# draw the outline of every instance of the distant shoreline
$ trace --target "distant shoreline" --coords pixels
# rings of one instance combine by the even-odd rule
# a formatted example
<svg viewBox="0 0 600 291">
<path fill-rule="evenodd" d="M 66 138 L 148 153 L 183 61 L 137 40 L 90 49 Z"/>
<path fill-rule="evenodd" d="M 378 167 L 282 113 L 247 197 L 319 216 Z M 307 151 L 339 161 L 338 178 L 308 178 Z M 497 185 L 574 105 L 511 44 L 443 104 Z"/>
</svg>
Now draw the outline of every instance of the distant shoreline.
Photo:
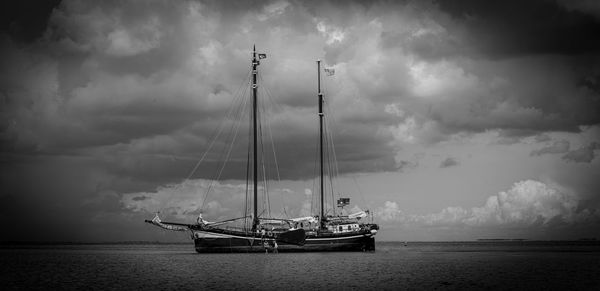
<svg viewBox="0 0 600 291">
<path fill-rule="evenodd" d="M 513 239 L 497 238 L 490 238 L 488 239 L 477 239 L 477 241 L 528 241 L 528 239 Z"/>
</svg>

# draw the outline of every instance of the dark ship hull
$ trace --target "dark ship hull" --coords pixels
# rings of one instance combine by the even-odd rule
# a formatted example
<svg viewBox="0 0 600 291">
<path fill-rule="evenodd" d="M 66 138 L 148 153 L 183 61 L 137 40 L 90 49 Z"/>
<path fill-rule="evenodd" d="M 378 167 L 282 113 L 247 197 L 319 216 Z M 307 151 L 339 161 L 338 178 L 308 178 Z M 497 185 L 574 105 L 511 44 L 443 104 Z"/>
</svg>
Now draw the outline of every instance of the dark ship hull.
<svg viewBox="0 0 600 291">
<path fill-rule="evenodd" d="M 375 251 L 375 243 L 374 234 L 367 232 L 365 233 L 333 234 L 328 235 L 308 236 L 302 245 L 286 243 L 287 242 L 277 241 L 277 247 L 275 247 L 274 239 L 244 236 L 240 236 L 229 234 L 202 233 L 197 233 L 194 238 L 195 248 L 198 253 L 240 253 L 263 252 L 306 252 L 349 251 Z"/>
</svg>

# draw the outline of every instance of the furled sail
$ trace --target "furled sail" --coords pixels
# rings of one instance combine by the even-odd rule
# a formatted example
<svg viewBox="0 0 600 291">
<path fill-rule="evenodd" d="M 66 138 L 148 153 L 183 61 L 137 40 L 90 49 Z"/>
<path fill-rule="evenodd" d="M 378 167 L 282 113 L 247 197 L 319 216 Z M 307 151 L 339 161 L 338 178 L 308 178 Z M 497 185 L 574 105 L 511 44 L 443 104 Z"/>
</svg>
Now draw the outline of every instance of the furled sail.
<svg viewBox="0 0 600 291">
<path fill-rule="evenodd" d="M 305 222 L 316 223 L 318 221 L 315 217 L 309 216 L 307 217 L 295 218 L 289 219 L 293 222 Z"/>
<path fill-rule="evenodd" d="M 182 225 L 175 225 L 162 223 L 157 213 L 153 219 L 149 222 L 155 225 L 168 230 L 177 231 L 186 231 L 190 229 L 186 226 Z"/>
</svg>

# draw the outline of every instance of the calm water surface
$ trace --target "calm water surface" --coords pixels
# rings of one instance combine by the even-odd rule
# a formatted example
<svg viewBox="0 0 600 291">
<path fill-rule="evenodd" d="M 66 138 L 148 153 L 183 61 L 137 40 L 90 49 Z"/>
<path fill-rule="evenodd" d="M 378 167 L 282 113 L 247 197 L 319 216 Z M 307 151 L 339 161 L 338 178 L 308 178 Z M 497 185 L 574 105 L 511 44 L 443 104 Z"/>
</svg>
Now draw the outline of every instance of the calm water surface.
<svg viewBox="0 0 600 291">
<path fill-rule="evenodd" d="M 65 289 L 106 290 L 202 290 L 208 289 L 287 290 L 421 289 L 427 290 L 444 289 L 504 290 L 511 289 L 550 290 L 600 290 L 600 242 L 582 243 L 519 242 L 407 243 L 379 243 L 376 252 L 367 253 L 213 254 L 196 254 L 191 243 L 187 245 L 70 245 L 34 246 L 5 246 L 0 249 L 0 280 L 3 290 Z"/>
</svg>

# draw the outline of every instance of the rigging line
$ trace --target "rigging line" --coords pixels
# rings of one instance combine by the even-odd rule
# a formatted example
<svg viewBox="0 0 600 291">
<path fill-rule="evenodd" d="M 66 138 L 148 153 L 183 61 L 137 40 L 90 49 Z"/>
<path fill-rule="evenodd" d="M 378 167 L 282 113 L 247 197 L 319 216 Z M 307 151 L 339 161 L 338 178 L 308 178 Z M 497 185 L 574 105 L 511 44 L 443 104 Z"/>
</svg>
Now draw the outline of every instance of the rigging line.
<svg viewBox="0 0 600 291">
<path fill-rule="evenodd" d="M 340 189 L 337 182 L 338 178 L 338 173 L 336 170 L 336 165 L 337 161 L 335 158 L 335 151 L 333 143 L 333 134 L 329 127 L 327 131 L 328 153 L 328 157 L 329 165 L 328 165 L 330 173 L 330 183 L 332 188 L 331 191 L 332 198 L 332 202 L 335 206 L 335 193 L 334 189 Z M 328 120 L 326 120 L 326 124 L 329 126 Z"/>
<path fill-rule="evenodd" d="M 264 89 L 268 95 L 267 96 L 271 99 L 271 103 L 275 108 L 274 107 L 274 112 L 277 111 L 283 111 L 283 106 L 277 102 L 276 102 L 274 98 L 273 99 L 274 94 L 273 94 L 268 86 L 263 85 Z M 259 78 L 263 84 L 266 84 L 266 82 L 262 80 L 262 76 L 259 75 Z"/>
<path fill-rule="evenodd" d="M 315 193 L 317 193 L 316 188 L 316 184 L 319 174 L 317 171 L 317 167 L 319 158 L 319 151 L 320 145 L 319 140 L 319 136 L 317 135 L 315 139 L 315 147 L 313 148 L 317 149 L 314 151 L 313 176 L 312 194 L 311 197 L 311 214 L 315 213 L 316 211 L 317 202 L 314 200 L 319 200 L 316 197 Z M 319 126 L 319 124 L 317 121 L 317 126 Z"/>
<path fill-rule="evenodd" d="M 273 160 L 278 183 L 281 185 L 281 178 L 277 156 L 274 141 L 271 124 L 270 122 L 267 123 L 269 139 L 271 143 L 271 147 L 273 156 Z M 290 216 L 287 212 L 285 200 L 283 191 L 280 191 L 280 198 L 283 211 L 282 215 L 286 217 L 287 218 L 291 217 Z"/>
<path fill-rule="evenodd" d="M 249 210 L 248 207 L 249 203 L 248 199 L 249 191 L 249 182 L 250 164 L 251 142 L 251 128 L 252 127 L 248 126 L 248 138 L 247 149 L 246 170 L 246 181 L 245 194 L 244 215 L 244 227 L 246 232 L 248 228 L 248 215 L 247 215 Z M 251 122 L 251 117 L 252 116 L 248 115 L 249 119 L 249 125 Z"/>
<path fill-rule="evenodd" d="M 265 116 L 264 119 L 267 126 L 268 134 L 268 138 L 270 142 L 273 156 L 273 160 L 277 177 L 277 181 L 281 184 L 281 177 L 278 164 L 277 155 L 275 149 L 274 139 L 273 137 L 271 123 L 267 121 L 268 116 Z M 266 99 L 267 102 L 263 102 L 264 108 L 266 108 L 262 111 L 268 115 L 271 111 L 267 109 L 267 105 L 270 105 L 274 112 L 276 109 L 282 110 L 281 105 L 276 102 L 274 97 L 268 86 L 264 85 L 261 88 L 267 98 Z M 280 196 L 283 207 L 283 214 L 289 217 L 286 210 L 283 192 L 280 192 Z M 270 195 L 269 197 L 269 209 L 270 207 Z M 259 78 L 262 81 L 262 77 L 260 75 Z M 271 169 L 268 166 L 267 169 Z M 266 82 L 261 82 L 265 84 Z"/>
<path fill-rule="evenodd" d="M 266 159 L 265 150 L 264 151 L 265 146 L 263 138 L 263 128 L 262 124 L 266 122 L 266 118 L 263 113 L 264 113 L 266 109 L 263 101 L 261 104 L 263 108 L 262 109 L 259 114 L 259 131 L 260 141 L 261 161 L 262 177 L 264 188 L 265 206 L 267 213 L 271 218 L 270 198 L 269 194 L 268 169 L 266 165 L 268 166 L 268 160 Z"/>
<path fill-rule="evenodd" d="M 327 165 L 328 177 L 330 188 L 332 211 L 334 216 L 336 211 L 335 208 L 335 200 L 334 187 L 333 182 L 335 178 L 332 168 L 332 163 L 331 150 L 329 145 L 331 136 L 330 130 L 328 130 L 327 126 L 325 128 L 327 149 L 326 153 Z M 327 119 L 326 117 L 325 122 L 327 124 Z"/>
<path fill-rule="evenodd" d="M 331 150 L 333 154 L 333 164 L 336 177 L 339 177 L 340 173 L 339 165 L 338 163 L 337 154 L 335 148 L 335 140 L 334 135 L 333 137 L 335 131 L 331 131 Z M 331 125 L 331 127 L 329 128 L 335 129 L 335 125 Z M 333 119 L 331 119 L 333 124 L 334 123 L 336 122 L 333 122 Z"/>
<path fill-rule="evenodd" d="M 247 110 L 248 116 L 247 114 L 248 120 L 248 127 L 247 142 L 248 140 L 247 147 L 247 151 L 246 166 L 247 164 L 246 173 L 246 200 L 245 211 L 250 213 L 252 205 L 250 202 L 250 195 L 249 197 L 250 191 L 250 173 L 254 174 L 252 169 L 250 168 L 251 162 L 251 155 L 253 146 L 251 142 L 252 138 L 252 125 L 251 127 L 253 117 L 249 110 Z M 249 227 L 254 221 L 247 221 L 248 216 L 246 217 L 245 227 Z M 248 101 L 251 98 L 250 87 L 247 87 Z"/>
<path fill-rule="evenodd" d="M 257 163 L 257 171 L 253 174 L 258 177 L 262 169 L 262 167 L 264 156 L 262 153 L 262 140 L 261 115 L 262 107 L 258 107 L 256 112 L 257 128 L 257 153 L 260 149 L 261 154 L 259 159 L 252 162 Z M 265 191 L 266 186 L 264 180 L 264 174 L 260 178 L 263 188 L 262 195 L 263 193 L 262 205 L 263 211 L 256 216 L 260 217 L 264 212 L 266 200 Z M 262 106 L 263 102 L 259 102 L 257 106 Z M 256 186 L 258 189 L 259 187 L 257 184 Z M 260 170 L 258 169 L 261 165 Z"/>
<path fill-rule="evenodd" d="M 341 189 L 339 185 L 339 168 L 334 140 L 334 130 L 329 130 L 328 133 L 332 157 L 332 163 L 335 180 L 334 178 L 333 183 L 337 188 L 337 189 Z M 329 129 L 335 129 L 335 118 L 332 117 L 330 106 L 326 102 L 325 110 L 328 112 L 328 118 L 326 118 L 326 123 Z M 338 192 L 338 198 L 340 198 L 341 193 Z M 335 204 L 335 197 L 333 201 Z"/>
<path fill-rule="evenodd" d="M 241 104 L 234 108 L 236 109 L 231 111 L 233 113 L 235 110 L 235 113 L 233 116 L 239 118 L 232 122 L 230 126 L 229 135 L 225 139 L 225 141 L 229 140 L 231 137 L 237 124 L 239 127 L 241 117 L 238 113 L 243 110 L 248 99 L 243 99 L 246 90 L 242 93 L 241 97 L 237 97 L 236 100 L 241 99 L 245 102 L 236 102 L 236 104 Z M 218 170 L 213 175 L 203 201 L 202 206 L 203 208 L 208 195 L 212 189 L 215 181 L 221 176 Z M 221 152 L 217 160 L 222 162 L 219 163 L 220 167 L 224 168 L 227 162 L 224 158 L 223 158 L 228 147 L 224 147 Z M 226 118 L 228 120 L 232 117 L 228 115 Z"/>
<path fill-rule="evenodd" d="M 356 179 L 356 177 L 352 176 L 352 178 L 354 181 L 357 187 L 357 188 L 359 195 L 360 196 L 364 206 L 367 207 L 367 204 L 361 189 L 359 184 Z"/>
<path fill-rule="evenodd" d="M 261 105 L 259 130 L 260 138 L 261 165 L 261 166 L 264 189 L 265 203 L 265 208 L 266 206 L 268 216 L 272 218 L 270 206 L 269 184 L 268 177 L 269 177 L 268 170 L 268 160 L 265 154 L 265 146 L 263 136 L 263 123 L 268 123 L 265 116 L 266 110 L 266 102 L 262 102 Z"/>
<path fill-rule="evenodd" d="M 325 106 L 324 110 L 326 113 L 324 117 L 325 121 L 326 140 L 327 148 L 327 155 L 329 178 L 330 190 L 332 202 L 332 209 L 335 216 L 335 207 L 335 188 L 340 189 L 338 181 L 339 174 L 339 170 L 336 153 L 334 141 L 335 121 L 330 109 L 328 100 L 324 100 Z M 322 91 L 327 95 L 327 78 L 322 79 Z M 338 198 L 340 195 L 338 192 Z"/>
<path fill-rule="evenodd" d="M 325 121 L 325 116 L 323 116 L 323 147 L 324 179 L 326 180 L 323 184 L 324 188 L 323 192 L 324 198 L 324 205 L 325 203 L 324 209 L 329 210 L 326 206 L 327 206 L 329 198 L 328 197 L 329 192 L 330 188 L 328 183 L 327 182 L 331 180 L 330 172 L 328 156 L 328 145 L 327 140 L 328 138 L 327 133 L 327 129 Z"/>
<path fill-rule="evenodd" d="M 334 142 L 335 141 L 334 137 L 335 129 L 337 128 L 336 125 L 335 119 L 327 102 L 326 103 L 325 110 L 328 112 L 326 122 L 331 130 L 330 131 L 331 150 L 332 150 L 334 162 L 333 164 L 335 172 L 335 176 L 338 177 L 339 175 L 339 166 L 337 158 L 336 149 Z"/>
<path fill-rule="evenodd" d="M 220 171 L 214 176 L 210 183 L 202 203 L 202 209 L 204 208 L 205 202 L 208 196 L 214 185 L 214 181 L 220 178 L 229 158 L 234 145 L 241 122 L 242 115 L 237 112 L 236 117 L 239 117 L 231 124 L 231 129 L 233 133 L 233 137 L 228 150 L 226 156 L 221 165 Z M 244 100 L 243 104 L 237 108 L 237 111 L 243 111 L 243 108 L 247 105 L 248 98 L 240 98 Z M 221 153 L 220 157 L 222 157 L 225 151 L 225 147 Z M 228 135 L 231 136 L 232 134 Z"/>
<path fill-rule="evenodd" d="M 218 126 L 218 127 L 214 129 L 213 133 L 213 137 L 210 143 L 208 148 L 206 149 L 201 158 L 195 165 L 190 173 L 186 178 L 185 180 L 189 180 L 195 173 L 205 158 L 208 153 L 212 148 L 212 147 L 222 132 L 223 127 L 225 126 Z M 214 136 L 215 132 L 217 136 Z"/>
<path fill-rule="evenodd" d="M 332 210 L 335 215 L 335 188 L 339 186 L 337 182 L 337 178 L 339 173 L 337 166 L 337 161 L 335 152 L 335 148 L 333 140 L 333 126 L 331 121 L 330 123 L 330 118 L 331 112 L 328 101 L 324 100 L 325 106 L 324 110 L 326 113 L 324 117 L 325 129 L 326 135 L 325 135 L 327 147 L 326 146 L 327 159 L 328 163 L 327 167 L 329 175 L 330 192 L 331 194 Z M 325 90 L 327 86 L 323 85 Z"/>
<path fill-rule="evenodd" d="M 211 149 L 215 142 L 221 134 L 224 127 L 224 123 L 221 123 L 218 127 L 214 129 L 213 134 L 219 129 L 217 136 L 213 136 L 213 138 L 208 148 L 204 153 L 201 158 L 196 164 L 191 172 L 187 177 L 186 180 L 189 180 L 195 173 L 201 164 L 208 153 Z M 233 110 L 235 103 L 234 103 L 236 100 L 235 96 L 237 96 L 242 89 L 244 85 L 245 81 L 249 76 L 251 72 L 251 70 L 249 70 L 245 78 L 237 89 L 229 109 L 229 112 Z"/>
<path fill-rule="evenodd" d="M 355 177 L 354 176 L 350 176 L 356 184 L 359 196 L 360 196 L 362 202 L 366 207 L 366 201 L 361 189 Z M 337 157 L 334 143 L 334 139 L 332 138 L 331 140 L 332 144 L 332 148 L 335 161 L 334 166 L 335 164 L 336 169 L 335 169 L 339 176 L 339 166 L 337 162 Z M 335 122 L 335 118 L 331 118 L 330 121 L 332 129 L 336 127 Z M 327 112 L 331 111 L 330 107 L 327 104 L 326 108 Z"/>
<path fill-rule="evenodd" d="M 220 130 L 219 137 L 225 126 L 225 121 L 230 120 L 232 115 L 238 117 L 239 115 L 233 113 L 238 111 L 245 106 L 240 105 L 245 95 L 244 92 L 248 90 L 247 86 L 244 86 L 244 83 L 247 83 L 250 78 L 251 69 L 246 75 L 246 78 L 242 82 L 240 86 L 233 96 L 232 104 L 229 109 L 227 113 L 224 121 L 220 124 L 221 128 Z M 207 190 L 201 206 L 202 210 L 204 208 L 204 204 L 209 194 L 215 179 L 217 175 L 216 171 L 212 177 L 211 181 Z M 222 156 L 223 156 L 223 152 L 221 152 L 217 160 L 221 160 Z M 213 144 L 218 138 L 217 136 L 213 141 Z M 226 140 L 230 137 L 228 137 L 224 140 Z"/>
<path fill-rule="evenodd" d="M 277 177 L 278 181 L 281 182 L 280 174 L 277 160 L 277 156 L 275 150 L 274 141 L 272 133 L 272 129 L 270 123 L 266 122 L 267 126 L 272 149 Z M 275 107 L 280 107 L 274 99 L 270 91 L 267 87 L 263 85 L 265 94 L 267 97 L 268 101 L 270 101 L 274 108 Z M 262 82 L 262 78 L 263 77 L 258 76 L 260 77 Z"/>
<path fill-rule="evenodd" d="M 250 114 L 250 110 L 248 110 L 248 147 L 247 145 L 248 152 L 247 161 L 248 167 L 254 163 L 255 161 L 251 159 L 253 149 L 254 145 L 252 143 L 252 131 L 253 129 L 251 125 L 254 117 L 253 114 Z M 248 174 L 247 181 L 247 186 L 246 190 L 249 195 L 250 193 L 250 189 L 254 189 L 253 182 L 251 185 L 251 178 L 250 174 Z M 253 206 L 251 202 L 247 206 L 248 211 L 252 212 L 252 208 Z M 249 168 L 247 172 L 250 173 L 255 174 L 253 168 Z M 254 197 L 252 196 L 248 196 L 248 200 L 249 202 L 253 201 Z M 254 220 L 248 222 L 248 227 L 252 226 Z M 248 87 L 248 91 L 249 99 L 251 98 L 250 87 Z"/>
<path fill-rule="evenodd" d="M 234 129 L 234 135 L 226 154 L 224 161 L 221 165 L 220 169 L 218 172 L 218 174 L 215 179 L 212 179 L 204 199 L 202 203 L 202 209 L 204 206 L 205 202 L 208 195 L 212 189 L 214 184 L 214 181 L 219 180 L 228 161 L 236 139 L 238 130 L 239 130 L 239 126 Z"/>
<path fill-rule="evenodd" d="M 323 192 L 324 197 L 323 200 L 324 205 L 324 209 L 328 212 L 328 210 L 327 206 L 329 198 L 328 197 L 329 189 L 329 185 L 327 182 L 330 178 L 328 164 L 328 157 L 327 134 L 327 129 L 325 125 L 325 117 L 323 117 L 324 122 L 323 123 L 323 158 L 323 180 L 324 178 L 323 187 L 324 187 Z"/>
<path fill-rule="evenodd" d="M 311 203 L 311 213 L 319 213 L 319 207 L 321 206 L 321 202 L 320 198 L 321 190 L 324 194 L 325 190 L 324 189 L 316 188 L 325 184 L 316 185 L 317 181 L 321 182 L 320 181 L 320 173 L 317 167 L 320 163 L 319 154 L 321 150 L 322 145 L 320 142 L 320 138 L 319 134 L 316 134 L 315 143 L 315 152 L 313 176 L 315 177 L 313 180 L 313 192 Z M 319 118 L 316 119 L 316 127 L 320 129 L 320 118 L 318 114 L 317 115 Z M 317 107 L 319 108 L 321 100 L 322 99 L 318 98 Z M 323 81 L 319 77 L 319 82 Z M 322 90 L 317 92 L 318 93 L 322 93 Z M 317 196 L 313 193 L 318 193 Z M 321 216 L 320 219 L 324 219 Z"/>
<path fill-rule="evenodd" d="M 258 120 L 257 124 L 258 128 L 257 130 L 258 138 L 258 145 L 260 153 L 260 158 L 257 162 L 259 163 L 259 168 L 262 175 L 260 180 L 263 186 L 263 198 L 262 202 L 263 212 L 266 211 L 267 196 L 266 191 L 267 191 L 265 179 L 264 166 L 264 153 L 263 149 L 262 130 L 262 110 L 263 102 L 259 103 L 260 107 L 257 111 L 257 116 Z"/>
<path fill-rule="evenodd" d="M 263 112 L 267 114 L 271 112 L 267 107 L 268 104 L 275 112 L 276 108 L 274 107 L 281 107 L 274 99 L 270 89 L 266 86 L 266 82 L 263 81 L 262 76 L 258 76 L 263 86 L 261 87 L 262 91 L 266 97 L 267 102 L 263 102 L 264 109 Z M 275 150 L 274 139 L 272 134 L 272 130 L 270 122 L 266 121 L 268 116 L 265 116 L 265 122 L 267 126 L 268 134 L 267 136 L 270 142 L 273 155 L 273 159 L 278 183 L 281 184 L 281 180 L 276 151 Z M 280 193 L 280 197 L 283 210 L 283 214 L 287 216 L 287 212 L 286 212 L 284 200 L 282 191 Z M 269 197 L 269 208 L 270 210 L 270 194 Z M 266 168 L 269 169 L 270 167 Z"/>
</svg>

